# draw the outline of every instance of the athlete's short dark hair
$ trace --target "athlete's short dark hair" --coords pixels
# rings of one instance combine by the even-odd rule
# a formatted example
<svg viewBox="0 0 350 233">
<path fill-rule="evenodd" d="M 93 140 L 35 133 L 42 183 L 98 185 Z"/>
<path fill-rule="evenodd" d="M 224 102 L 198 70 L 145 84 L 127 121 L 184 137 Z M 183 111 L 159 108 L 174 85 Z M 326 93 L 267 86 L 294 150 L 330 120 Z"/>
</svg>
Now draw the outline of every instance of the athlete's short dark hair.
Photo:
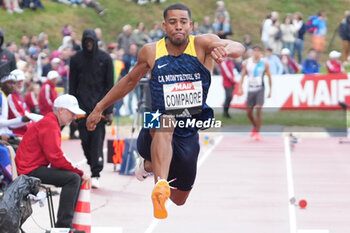
<svg viewBox="0 0 350 233">
<path fill-rule="evenodd" d="M 191 12 L 189 8 L 185 5 L 180 3 L 175 3 L 170 5 L 163 11 L 163 16 L 165 21 L 166 20 L 168 11 L 171 10 L 183 10 L 188 12 L 188 15 L 191 20 Z"/>
<path fill-rule="evenodd" d="M 262 47 L 258 45 L 256 45 L 251 48 L 254 50 L 258 50 L 263 51 Z"/>
</svg>

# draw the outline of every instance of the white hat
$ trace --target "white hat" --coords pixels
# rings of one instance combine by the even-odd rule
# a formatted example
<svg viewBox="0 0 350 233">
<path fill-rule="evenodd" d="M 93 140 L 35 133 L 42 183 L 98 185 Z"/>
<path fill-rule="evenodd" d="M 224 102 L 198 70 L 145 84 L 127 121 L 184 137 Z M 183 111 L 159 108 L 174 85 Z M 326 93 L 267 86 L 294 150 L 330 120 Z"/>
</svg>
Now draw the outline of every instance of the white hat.
<svg viewBox="0 0 350 233">
<path fill-rule="evenodd" d="M 5 83 L 5 82 L 13 80 L 11 81 L 17 81 L 16 76 L 10 73 L 9 75 L 8 73 L 8 75 L 1 78 L 1 83 Z"/>
<path fill-rule="evenodd" d="M 224 6 L 225 5 L 224 1 L 217 1 L 216 4 L 220 6 Z"/>
<path fill-rule="evenodd" d="M 53 79 L 61 77 L 60 76 L 58 72 L 54 70 L 53 70 L 49 72 L 48 72 L 47 76 L 48 80 L 52 80 Z"/>
<path fill-rule="evenodd" d="M 281 55 L 290 55 L 290 50 L 287 48 L 283 48 L 281 52 Z"/>
<path fill-rule="evenodd" d="M 16 69 L 12 71 L 11 72 L 10 74 L 14 75 L 16 77 L 16 81 L 21 81 L 25 80 L 25 76 L 23 71 L 19 69 Z"/>
<path fill-rule="evenodd" d="M 335 58 L 339 58 L 341 55 L 341 53 L 337 51 L 334 50 L 329 53 L 329 57 L 332 59 Z"/>
<path fill-rule="evenodd" d="M 53 58 L 51 62 L 56 63 L 60 63 L 61 59 L 57 57 L 55 58 Z"/>
<path fill-rule="evenodd" d="M 76 115 L 85 115 L 85 111 L 79 108 L 79 105 L 77 99 L 73 96 L 68 94 L 64 94 L 56 98 L 54 102 L 54 107 L 57 108 L 64 108 L 70 111 Z"/>
</svg>

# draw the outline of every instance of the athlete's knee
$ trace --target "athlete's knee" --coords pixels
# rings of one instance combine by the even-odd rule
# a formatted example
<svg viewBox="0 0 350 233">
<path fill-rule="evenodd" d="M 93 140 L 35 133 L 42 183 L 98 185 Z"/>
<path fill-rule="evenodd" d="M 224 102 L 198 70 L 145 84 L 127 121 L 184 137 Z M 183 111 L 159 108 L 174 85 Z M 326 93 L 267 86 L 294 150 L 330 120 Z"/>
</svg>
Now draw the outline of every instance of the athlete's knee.
<svg viewBox="0 0 350 233">
<path fill-rule="evenodd" d="M 171 198 L 172 202 L 178 206 L 181 206 L 185 204 L 187 199 L 187 197 L 180 198 L 178 197 L 171 197 L 170 200 Z"/>
<path fill-rule="evenodd" d="M 191 191 L 186 191 L 176 190 L 177 189 L 171 191 L 171 193 L 170 200 L 171 198 L 172 202 L 178 206 L 184 205 L 185 204 L 190 192 Z"/>
<path fill-rule="evenodd" d="M 172 201 L 178 206 L 181 206 L 185 204 L 187 199 L 183 200 L 178 201 L 180 200 L 176 201 Z"/>
</svg>

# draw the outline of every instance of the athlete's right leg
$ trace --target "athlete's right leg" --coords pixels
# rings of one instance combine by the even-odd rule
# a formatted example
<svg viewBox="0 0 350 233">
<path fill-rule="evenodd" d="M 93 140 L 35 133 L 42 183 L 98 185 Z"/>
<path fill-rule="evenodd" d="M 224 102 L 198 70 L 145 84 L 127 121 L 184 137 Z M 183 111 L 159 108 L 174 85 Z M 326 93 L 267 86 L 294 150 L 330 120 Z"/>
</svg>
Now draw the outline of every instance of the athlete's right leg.
<svg viewBox="0 0 350 233">
<path fill-rule="evenodd" d="M 169 170 L 173 152 L 172 147 L 172 143 L 173 133 L 175 128 L 170 124 L 168 124 L 172 127 L 166 128 L 156 129 L 150 130 L 150 134 L 152 138 L 151 148 L 152 170 L 154 175 L 155 183 L 157 183 L 159 179 L 167 179 L 169 174 Z M 170 121 L 175 121 L 175 118 L 172 116 L 163 115 L 160 119 L 166 118 Z"/>
<path fill-rule="evenodd" d="M 254 106 L 247 106 L 247 112 L 246 110 L 248 118 L 253 125 L 254 126 L 256 126 L 256 122 L 254 118 L 253 112 Z"/>
<path fill-rule="evenodd" d="M 170 196 L 170 187 L 167 180 L 168 179 L 169 171 L 173 153 L 172 144 L 173 133 L 175 129 L 171 123 L 175 121 L 174 116 L 164 115 L 160 117 L 162 123 L 164 118 L 169 124 L 170 128 L 166 128 L 156 129 L 150 130 L 150 134 L 152 138 L 151 147 L 151 152 L 152 168 L 154 176 L 155 182 L 155 186 L 152 193 L 152 199 L 154 210 L 154 216 L 159 219 L 167 218 L 167 211 L 165 207 L 165 203 Z"/>
</svg>

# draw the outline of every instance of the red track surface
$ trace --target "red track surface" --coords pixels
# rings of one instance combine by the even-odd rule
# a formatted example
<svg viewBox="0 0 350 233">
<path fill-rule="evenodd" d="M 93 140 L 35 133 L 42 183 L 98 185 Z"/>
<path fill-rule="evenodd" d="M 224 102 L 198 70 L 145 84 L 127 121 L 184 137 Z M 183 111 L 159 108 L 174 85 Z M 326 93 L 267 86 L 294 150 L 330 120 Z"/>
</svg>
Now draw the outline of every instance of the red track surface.
<svg viewBox="0 0 350 233">
<path fill-rule="evenodd" d="M 114 226 L 123 228 L 123 233 L 138 233 L 142 232 L 167 233 L 212 233 L 216 232 L 261 233 L 288 233 L 290 222 L 288 209 L 289 205 L 283 137 L 264 137 L 262 141 L 258 142 L 244 136 L 225 136 L 209 155 L 198 170 L 197 179 L 193 190 L 186 204 L 180 208 L 172 204 L 168 210 L 169 216 L 166 220 L 154 221 L 152 215 L 151 193 L 153 186 L 153 178 L 140 183 L 132 176 L 122 176 L 114 172 L 112 164 L 106 164 L 101 177 L 101 188 L 97 190 L 92 190 L 91 200 L 92 210 L 92 226 Z M 329 229 L 331 233 L 350 233 L 350 144 L 339 144 L 337 138 L 313 139 L 305 138 L 297 144 L 291 155 L 296 200 L 307 199 L 308 205 L 306 209 L 296 208 L 296 217 L 297 229 Z M 74 163 L 84 159 L 79 140 L 62 142 L 64 150 Z M 41 227 L 48 228 L 49 224 L 47 207 L 43 208 L 34 205 L 33 217 Z M 24 225 L 24 230 L 28 233 L 44 232 L 29 218 Z M 201 154 L 205 154 L 212 147 L 203 145 Z M 57 197 L 55 197 L 55 207 L 57 212 Z M 88 167 L 84 164 L 83 169 L 88 172 Z"/>
</svg>

